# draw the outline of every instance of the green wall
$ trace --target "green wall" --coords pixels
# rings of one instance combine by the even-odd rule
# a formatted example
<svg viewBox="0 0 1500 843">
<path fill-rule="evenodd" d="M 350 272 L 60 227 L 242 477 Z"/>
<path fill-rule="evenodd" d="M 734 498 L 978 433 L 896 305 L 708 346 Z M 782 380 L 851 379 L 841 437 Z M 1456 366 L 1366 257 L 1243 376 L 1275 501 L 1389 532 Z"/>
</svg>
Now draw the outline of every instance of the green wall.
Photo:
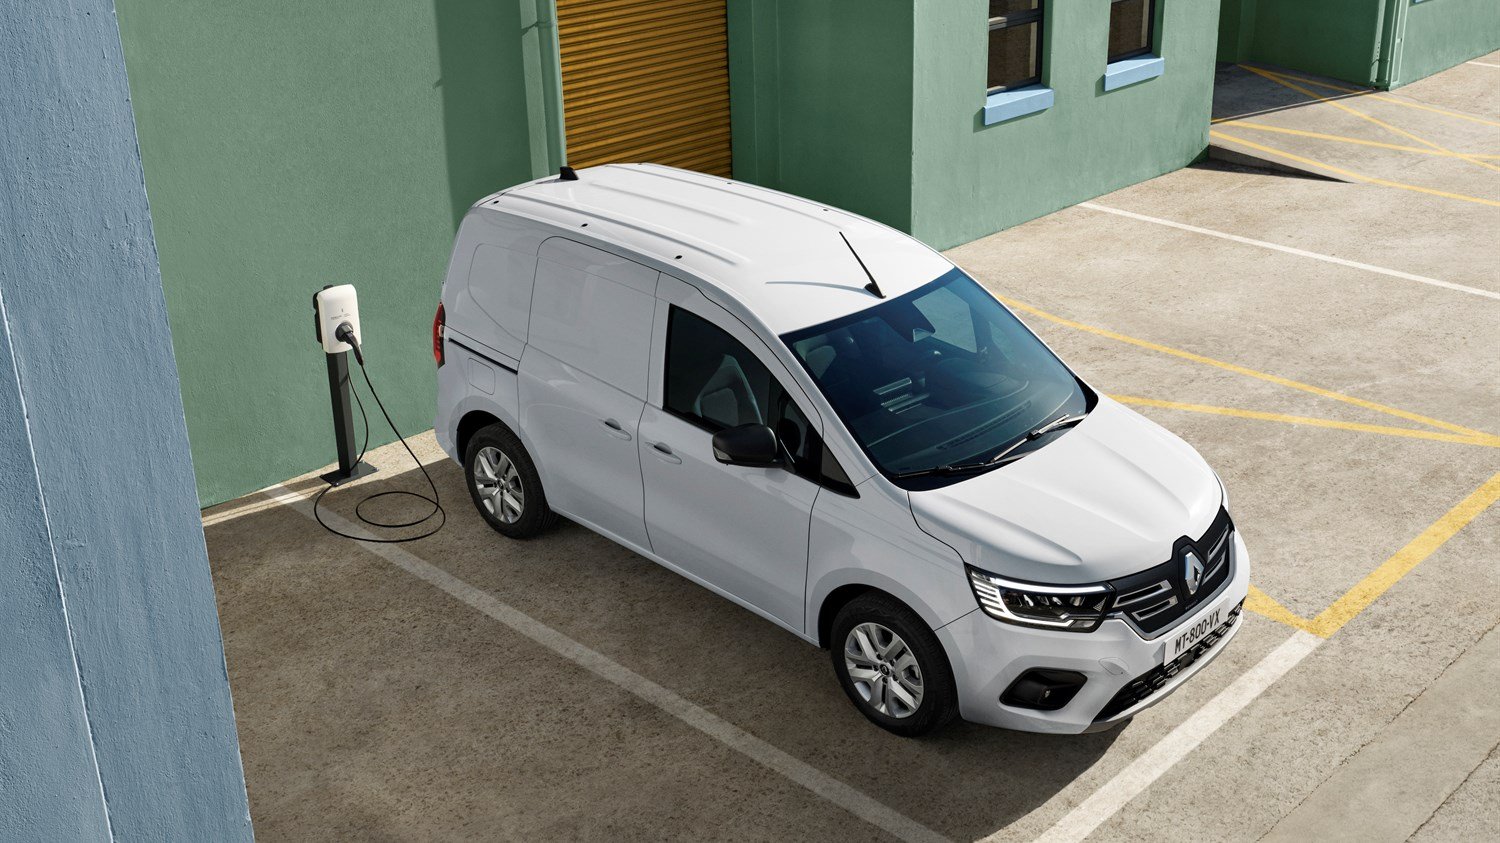
<svg viewBox="0 0 1500 843">
<path fill-rule="evenodd" d="M 1377 83 L 1383 21 L 1387 13 L 1387 0 L 1224 0 L 1220 21 L 1218 61 L 1249 62 L 1270 64 L 1369 85 Z"/>
<path fill-rule="evenodd" d="M 850 209 L 906 231 L 911 220 L 913 4 L 908 0 L 729 0 L 730 67 L 735 177 Z"/>
<path fill-rule="evenodd" d="M 554 169 L 560 132 L 548 98 L 555 96 L 555 50 L 537 9 L 550 10 L 548 0 L 372 0 L 357 4 L 259 0 L 210 4 L 191 0 L 119 0 L 119 19 L 201 503 L 217 503 L 334 460 L 324 360 L 312 338 L 311 296 L 323 285 L 352 282 L 359 290 L 367 359 L 394 419 L 410 433 L 431 427 L 434 393 L 429 329 L 456 224 L 467 206 L 482 195 Z M 391 439 L 377 415 L 371 426 L 376 444 Z"/>
<path fill-rule="evenodd" d="M 1495 0 L 1289 0 L 1223 0 L 1219 28 L 1218 60 L 1222 62 L 1257 62 L 1334 77 L 1365 85 L 1390 88 L 1409 83 L 1500 48 L 1500 3 Z M 1390 32 L 1397 32 L 1402 46 L 1392 49 Z M 1382 61 L 1382 55 L 1394 57 L 1393 61 Z"/>
<path fill-rule="evenodd" d="M 1409 83 L 1481 55 L 1500 49 L 1500 3 L 1495 0 L 1427 0 L 1411 4 L 1406 14 L 1403 47 L 1392 86 Z"/>
<path fill-rule="evenodd" d="M 1106 94 L 1102 89 L 1109 0 L 1047 0 L 1045 83 L 1056 90 L 1056 105 L 1044 112 L 986 128 L 980 119 L 985 98 L 988 0 L 899 0 L 808 2 L 793 0 L 730 0 L 730 50 L 736 176 L 857 211 L 909 232 L 942 249 L 1189 164 L 1206 149 L 1218 9 L 1215 3 L 1161 0 L 1158 33 L 1167 68 L 1163 76 Z"/>
<path fill-rule="evenodd" d="M 986 2 L 982 0 L 920 0 L 916 17 L 912 233 L 935 246 L 946 248 L 1187 165 L 1205 150 L 1211 106 L 1218 5 L 1197 0 L 1159 0 L 1156 50 L 1165 60 L 1164 75 L 1110 92 L 1103 91 L 1109 0 L 1048 0 L 1046 7 L 1043 83 L 1055 90 L 1055 104 L 1045 111 L 990 126 L 982 125 L 986 78 Z"/>
</svg>

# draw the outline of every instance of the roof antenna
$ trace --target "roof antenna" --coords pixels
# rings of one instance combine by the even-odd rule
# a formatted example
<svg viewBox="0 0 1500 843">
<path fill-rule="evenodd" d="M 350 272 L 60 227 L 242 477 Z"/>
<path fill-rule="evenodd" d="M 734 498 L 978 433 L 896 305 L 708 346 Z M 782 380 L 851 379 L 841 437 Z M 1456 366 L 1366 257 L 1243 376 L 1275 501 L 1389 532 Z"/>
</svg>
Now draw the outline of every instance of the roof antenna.
<svg viewBox="0 0 1500 843">
<path fill-rule="evenodd" d="M 564 165 L 560 167 L 559 176 L 559 180 L 564 181 L 575 181 L 579 179 L 576 172 L 572 167 Z"/>
<path fill-rule="evenodd" d="M 865 290 L 882 299 L 886 298 L 885 294 L 880 289 L 874 277 L 862 260 L 852 245 L 841 230 L 839 234 L 868 278 L 870 279 L 868 284 L 864 286 Z"/>
</svg>

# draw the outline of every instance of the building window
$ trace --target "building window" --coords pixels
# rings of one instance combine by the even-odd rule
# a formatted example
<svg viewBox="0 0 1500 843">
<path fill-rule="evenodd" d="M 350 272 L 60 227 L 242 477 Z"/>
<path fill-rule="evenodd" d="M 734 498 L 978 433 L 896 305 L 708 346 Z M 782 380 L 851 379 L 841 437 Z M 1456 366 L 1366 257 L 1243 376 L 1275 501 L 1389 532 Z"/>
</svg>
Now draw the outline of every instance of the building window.
<svg viewBox="0 0 1500 843">
<path fill-rule="evenodd" d="M 1042 0 L 989 0 L 988 92 L 995 92 L 1009 90 L 1039 83 L 1041 79 L 1041 55 L 1043 12 Z"/>
<path fill-rule="evenodd" d="M 1108 59 L 1110 63 L 1150 53 L 1152 49 L 1152 41 L 1155 0 L 1111 0 Z"/>
</svg>

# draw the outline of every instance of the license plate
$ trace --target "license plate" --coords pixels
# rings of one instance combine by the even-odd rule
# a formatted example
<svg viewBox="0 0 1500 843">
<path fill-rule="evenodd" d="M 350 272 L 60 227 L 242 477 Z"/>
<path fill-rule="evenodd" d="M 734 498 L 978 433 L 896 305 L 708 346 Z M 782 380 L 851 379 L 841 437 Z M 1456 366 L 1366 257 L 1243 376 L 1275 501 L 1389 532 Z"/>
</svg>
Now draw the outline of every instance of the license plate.
<svg viewBox="0 0 1500 843">
<path fill-rule="evenodd" d="M 1229 604 L 1226 600 L 1203 611 L 1173 632 L 1168 639 L 1164 650 L 1163 663 L 1169 664 L 1200 642 L 1203 638 L 1223 624 L 1228 615 Z"/>
</svg>

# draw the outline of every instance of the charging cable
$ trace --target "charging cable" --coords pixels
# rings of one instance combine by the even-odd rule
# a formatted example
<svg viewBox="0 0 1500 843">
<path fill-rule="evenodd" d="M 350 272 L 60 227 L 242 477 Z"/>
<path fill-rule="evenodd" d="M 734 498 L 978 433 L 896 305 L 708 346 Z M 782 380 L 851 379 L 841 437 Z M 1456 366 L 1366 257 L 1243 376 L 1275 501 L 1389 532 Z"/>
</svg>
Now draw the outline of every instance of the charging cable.
<svg viewBox="0 0 1500 843">
<path fill-rule="evenodd" d="M 385 420 L 422 473 L 432 491 L 432 497 L 406 490 L 392 490 L 374 493 L 361 499 L 354 509 L 356 517 L 365 524 L 378 529 L 398 529 L 418 526 L 436 517 L 438 523 L 420 534 L 398 538 L 376 538 L 352 535 L 329 526 L 321 517 L 318 507 L 324 495 L 348 480 L 326 486 L 314 499 L 313 510 L 318 523 L 333 534 L 353 540 L 376 543 L 404 543 L 428 537 L 439 531 L 445 523 L 446 514 L 439 502 L 438 489 L 423 463 L 415 454 L 393 421 L 369 378 L 360 346 L 352 326 L 349 322 L 343 322 L 335 331 L 335 338 L 350 345 L 365 382 Z M 421 517 L 413 520 L 398 522 L 381 521 L 365 516 L 361 511 L 364 505 L 375 499 L 390 496 L 406 496 L 416 498 L 431 505 L 431 510 Z M 363 461 L 369 442 L 369 418 L 357 391 L 351 382 L 350 390 L 360 411 L 364 429 L 363 443 L 355 465 Z"/>
</svg>

